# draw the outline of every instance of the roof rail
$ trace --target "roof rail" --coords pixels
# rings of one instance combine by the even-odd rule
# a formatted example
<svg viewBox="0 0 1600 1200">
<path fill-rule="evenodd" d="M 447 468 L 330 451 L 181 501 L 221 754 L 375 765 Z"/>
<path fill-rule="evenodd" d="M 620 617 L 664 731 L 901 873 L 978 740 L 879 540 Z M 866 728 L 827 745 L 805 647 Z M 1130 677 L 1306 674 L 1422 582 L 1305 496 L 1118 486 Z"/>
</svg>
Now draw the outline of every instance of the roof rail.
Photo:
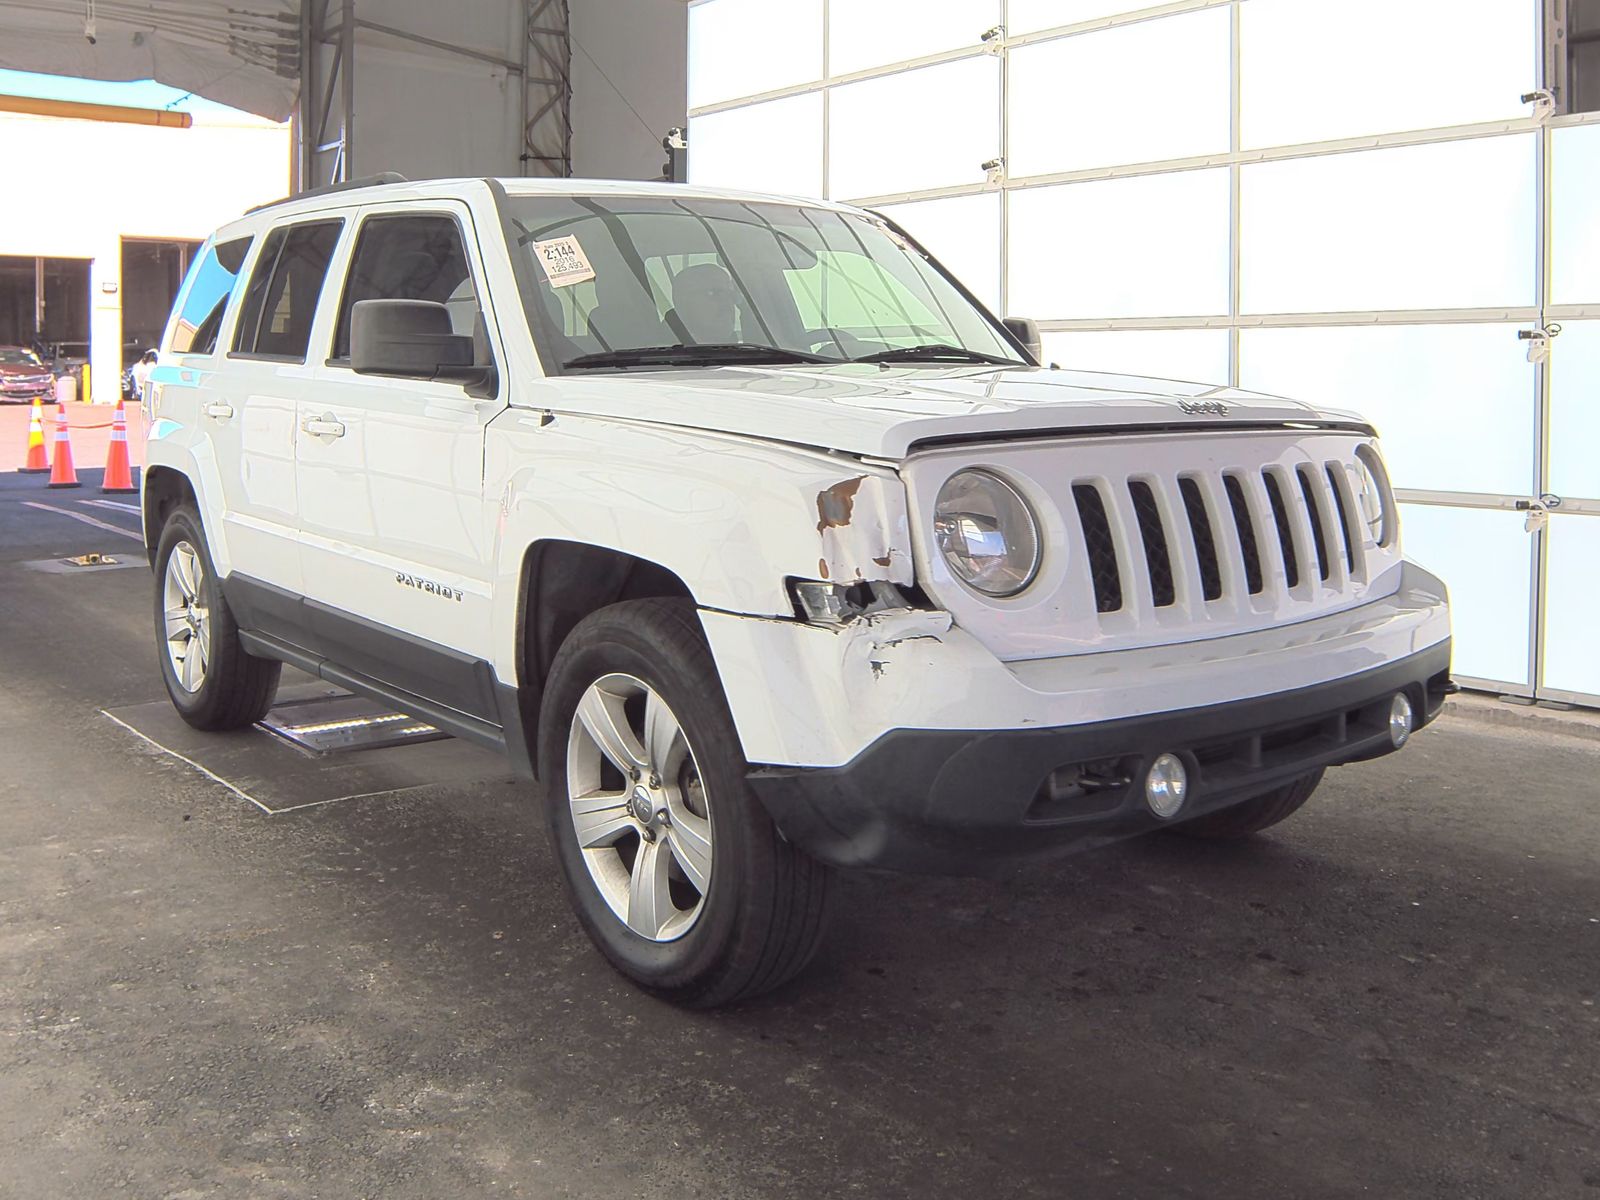
<svg viewBox="0 0 1600 1200">
<path fill-rule="evenodd" d="M 410 182 L 407 178 L 396 172 L 389 171 L 372 176 L 320 186 L 269 202 L 254 206 L 245 211 L 249 214 L 303 199 L 350 190 L 390 184 Z"/>
</svg>

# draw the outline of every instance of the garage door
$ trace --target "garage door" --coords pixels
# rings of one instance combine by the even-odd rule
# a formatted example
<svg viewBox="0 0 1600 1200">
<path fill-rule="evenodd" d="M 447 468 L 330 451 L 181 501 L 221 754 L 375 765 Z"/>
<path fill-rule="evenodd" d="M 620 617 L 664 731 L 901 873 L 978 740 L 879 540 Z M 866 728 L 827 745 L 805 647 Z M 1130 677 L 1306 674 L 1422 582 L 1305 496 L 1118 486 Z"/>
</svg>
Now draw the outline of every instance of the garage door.
<svg viewBox="0 0 1600 1200">
<path fill-rule="evenodd" d="M 1195 0 L 1133 10 L 1125 0 L 702 0 L 690 8 L 690 182 L 822 195 L 886 210 L 1002 313 L 1040 319 L 1048 358 L 1061 364 L 1232 383 L 1360 410 L 1379 427 L 1404 506 L 1406 550 L 1448 580 L 1457 609 L 1457 677 L 1500 693 L 1600 703 L 1600 643 L 1588 617 L 1600 588 L 1600 211 L 1600 113 L 1564 113 L 1565 29 L 1535 0 Z"/>
</svg>

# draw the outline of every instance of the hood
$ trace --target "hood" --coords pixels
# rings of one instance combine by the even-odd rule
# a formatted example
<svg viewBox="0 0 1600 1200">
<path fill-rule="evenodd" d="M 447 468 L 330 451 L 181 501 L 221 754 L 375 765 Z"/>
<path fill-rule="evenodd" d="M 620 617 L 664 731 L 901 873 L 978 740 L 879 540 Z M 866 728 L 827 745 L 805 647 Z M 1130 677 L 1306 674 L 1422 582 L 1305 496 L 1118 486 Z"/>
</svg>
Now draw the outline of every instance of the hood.
<svg viewBox="0 0 1600 1200">
<path fill-rule="evenodd" d="M 32 364 L 16 364 L 0 362 L 0 377 L 11 379 L 29 379 L 50 376 L 50 370 L 47 366 Z"/>
<path fill-rule="evenodd" d="M 569 375 L 540 384 L 518 398 L 536 407 L 724 432 L 893 460 L 903 458 L 917 443 L 984 439 L 1021 434 L 1155 427 L 1206 430 L 1242 425 L 1256 428 L 1289 422 L 1365 427 L 1356 414 L 1318 409 L 1297 401 L 1220 386 L 1115 374 L 1047 369 L 880 367 L 869 363 L 832 367 L 725 367 Z"/>
</svg>

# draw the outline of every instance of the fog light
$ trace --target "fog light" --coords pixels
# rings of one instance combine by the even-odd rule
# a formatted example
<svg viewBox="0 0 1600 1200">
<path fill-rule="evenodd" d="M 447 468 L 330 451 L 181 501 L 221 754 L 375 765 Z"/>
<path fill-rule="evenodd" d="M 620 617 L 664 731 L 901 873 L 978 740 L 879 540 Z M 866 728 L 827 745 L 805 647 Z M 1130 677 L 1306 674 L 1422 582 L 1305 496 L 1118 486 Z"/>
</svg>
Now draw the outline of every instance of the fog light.
<svg viewBox="0 0 1600 1200">
<path fill-rule="evenodd" d="M 1393 747 L 1398 748 L 1403 746 L 1408 739 L 1414 727 L 1414 717 L 1412 704 L 1404 692 L 1395 694 L 1391 702 L 1389 717 L 1389 733 Z"/>
<path fill-rule="evenodd" d="M 1187 794 L 1187 771 L 1181 759 L 1172 753 L 1161 753 L 1152 764 L 1145 779 L 1145 795 L 1148 806 L 1159 818 L 1170 819 L 1181 809 Z"/>
</svg>

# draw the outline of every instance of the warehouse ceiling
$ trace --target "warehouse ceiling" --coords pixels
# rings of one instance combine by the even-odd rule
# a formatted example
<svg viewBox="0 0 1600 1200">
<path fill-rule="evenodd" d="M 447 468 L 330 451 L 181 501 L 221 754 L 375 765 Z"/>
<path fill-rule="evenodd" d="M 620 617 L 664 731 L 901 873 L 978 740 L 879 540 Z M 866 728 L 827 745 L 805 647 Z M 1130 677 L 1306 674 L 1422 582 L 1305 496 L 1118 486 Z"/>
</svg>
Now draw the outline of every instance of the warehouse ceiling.
<svg viewBox="0 0 1600 1200">
<path fill-rule="evenodd" d="M 295 188 L 386 171 L 398 171 L 412 178 L 464 175 L 567 175 L 571 160 L 568 0 L 473 0 L 445 5 L 431 0 L 172 0 L 8 0 L 0 5 L 0 68 L 113 81 L 149 79 L 280 122 L 298 114 Z"/>
<path fill-rule="evenodd" d="M 204 0 L 12 0 L 0 7 L 0 68 L 115 81 L 150 79 L 274 120 L 288 120 L 293 112 L 299 88 L 299 0 L 251 0 L 233 4 Z"/>
</svg>

